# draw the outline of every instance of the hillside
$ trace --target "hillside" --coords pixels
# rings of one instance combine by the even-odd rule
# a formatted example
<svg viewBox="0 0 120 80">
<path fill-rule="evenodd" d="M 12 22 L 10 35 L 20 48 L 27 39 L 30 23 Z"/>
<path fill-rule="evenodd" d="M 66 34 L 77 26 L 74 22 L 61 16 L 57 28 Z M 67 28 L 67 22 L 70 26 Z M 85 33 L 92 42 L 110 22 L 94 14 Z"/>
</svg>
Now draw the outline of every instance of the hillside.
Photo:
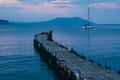
<svg viewBox="0 0 120 80">
<path fill-rule="evenodd" d="M 8 20 L 0 20 L 0 24 L 9 24 Z"/>
<path fill-rule="evenodd" d="M 88 23 L 88 21 L 78 17 L 74 17 L 72 18 L 57 18 L 52 20 L 41 22 L 34 22 L 36 25 L 36 23 L 42 25 L 69 25 L 67 26 L 72 25 L 83 25 Z M 32 24 L 33 24 L 33 23 L 32 22 Z"/>
</svg>

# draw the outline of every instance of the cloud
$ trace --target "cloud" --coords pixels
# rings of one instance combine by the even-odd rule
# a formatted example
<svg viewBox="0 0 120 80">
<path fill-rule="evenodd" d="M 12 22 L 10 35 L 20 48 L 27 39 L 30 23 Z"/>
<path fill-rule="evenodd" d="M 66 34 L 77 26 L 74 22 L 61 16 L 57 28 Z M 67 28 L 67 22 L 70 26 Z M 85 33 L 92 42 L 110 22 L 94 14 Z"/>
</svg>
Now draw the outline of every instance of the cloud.
<svg viewBox="0 0 120 80">
<path fill-rule="evenodd" d="M 71 4 L 73 2 L 70 0 L 52 0 L 51 3 L 58 4 Z"/>
<path fill-rule="evenodd" d="M 70 11 L 66 8 L 61 8 L 59 9 L 55 7 L 55 4 L 54 4 L 44 3 L 46 4 L 33 5 L 28 6 L 30 5 L 27 6 L 27 4 L 25 8 L 28 12 L 34 13 L 38 13 L 45 14 L 43 13 L 48 14 L 62 14 L 60 15 L 65 14 L 66 14 Z"/>
<path fill-rule="evenodd" d="M 17 6 L 21 5 L 21 2 L 20 2 L 16 0 L 0 0 L 0 6 L 7 7 L 13 6 Z"/>
<path fill-rule="evenodd" d="M 90 7 L 101 8 L 107 8 L 111 9 L 120 8 L 120 4 L 116 3 L 108 2 L 104 3 L 94 3 L 89 5 Z"/>
<path fill-rule="evenodd" d="M 26 4 L 30 4 L 35 5 L 46 2 L 46 0 L 17 0 L 20 2 Z"/>
<path fill-rule="evenodd" d="M 17 7 L 21 8 L 26 9 L 29 7 L 32 7 L 30 8 L 34 7 L 38 8 L 36 7 L 41 8 L 39 7 L 49 8 L 47 6 L 55 8 L 60 8 L 58 9 L 63 8 L 74 8 L 76 5 L 73 4 L 73 0 L 0 0 L 0 7 L 10 7 L 8 8 L 13 7 Z"/>
<path fill-rule="evenodd" d="M 49 3 L 60 4 L 66 4 L 71 2 L 71 0 L 17 0 L 23 3 L 32 4 L 40 4 L 41 2 L 41 4 L 45 3 Z"/>
<path fill-rule="evenodd" d="M 50 14 L 48 15 L 52 14 L 53 16 L 53 14 L 58 15 L 66 15 L 70 13 L 70 9 L 69 11 L 68 7 L 74 7 L 71 5 L 53 4 L 54 3 L 59 2 L 63 2 L 61 1 L 66 2 L 69 0 L 42 0 L 44 1 L 38 0 L 0 0 L 0 5 L 1 11 L 5 11 L 6 10 L 8 12 L 7 10 L 9 10 L 9 12 L 18 12 L 32 14 L 36 14 L 34 13 L 39 14 Z M 63 7 L 59 7 L 59 8 L 55 6 L 61 6 Z M 52 2 L 49 2 L 50 1 Z"/>
</svg>

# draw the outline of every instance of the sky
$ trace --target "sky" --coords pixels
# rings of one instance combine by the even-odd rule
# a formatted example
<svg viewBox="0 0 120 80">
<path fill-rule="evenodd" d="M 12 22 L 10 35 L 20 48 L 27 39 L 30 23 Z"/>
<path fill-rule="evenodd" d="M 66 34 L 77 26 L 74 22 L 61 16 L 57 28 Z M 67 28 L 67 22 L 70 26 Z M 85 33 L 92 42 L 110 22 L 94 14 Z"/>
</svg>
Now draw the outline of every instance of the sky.
<svg viewBox="0 0 120 80">
<path fill-rule="evenodd" d="M 90 14 L 93 22 L 100 24 L 120 24 L 120 1 L 118 0 L 0 0 L 0 19 L 3 19 L 8 20 L 12 22 L 37 22 L 50 20 L 59 17 L 80 17 L 84 19 L 87 19 L 87 12 L 88 6 L 90 9 Z"/>
</svg>

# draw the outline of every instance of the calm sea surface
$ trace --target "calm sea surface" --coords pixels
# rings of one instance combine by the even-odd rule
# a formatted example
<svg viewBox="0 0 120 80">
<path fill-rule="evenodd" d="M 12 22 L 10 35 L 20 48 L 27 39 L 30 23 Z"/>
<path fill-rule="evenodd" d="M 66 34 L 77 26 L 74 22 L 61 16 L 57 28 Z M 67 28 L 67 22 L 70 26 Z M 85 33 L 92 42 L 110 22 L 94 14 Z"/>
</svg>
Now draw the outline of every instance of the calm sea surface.
<svg viewBox="0 0 120 80">
<path fill-rule="evenodd" d="M 38 33 L 42 31 L 47 31 L 52 30 L 53 32 L 53 34 L 54 40 L 66 46 L 70 49 L 71 48 L 73 48 L 81 54 L 83 53 L 88 59 L 89 57 L 94 60 L 95 63 L 101 63 L 104 67 L 106 61 L 108 66 L 110 66 L 116 73 L 119 69 L 120 71 L 120 25 L 97 25 L 88 31 L 89 30 L 84 29 L 83 30 L 81 26 L 39 26 L 37 23 L 36 25 L 30 24 L 13 24 L 15 25 L 3 26 L 1 24 L 0 29 L 0 80 L 56 80 L 56 77 L 53 71 L 47 67 L 47 66 L 41 59 L 39 55 L 34 48 L 33 43 L 34 34 Z"/>
</svg>

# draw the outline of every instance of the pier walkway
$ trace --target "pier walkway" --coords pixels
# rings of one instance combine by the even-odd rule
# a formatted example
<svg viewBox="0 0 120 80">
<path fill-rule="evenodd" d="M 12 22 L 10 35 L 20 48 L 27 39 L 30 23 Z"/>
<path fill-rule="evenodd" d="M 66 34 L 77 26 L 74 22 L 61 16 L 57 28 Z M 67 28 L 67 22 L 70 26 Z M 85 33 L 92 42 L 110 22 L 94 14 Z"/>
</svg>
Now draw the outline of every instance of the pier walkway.
<svg viewBox="0 0 120 80">
<path fill-rule="evenodd" d="M 61 46 L 61 45 L 57 43 L 52 40 L 52 32 L 45 32 L 35 35 L 34 44 L 37 50 L 39 50 L 43 56 L 45 55 L 46 60 L 48 60 L 49 65 L 53 65 L 53 66 L 59 73 L 65 77 L 65 80 L 120 80 L 120 75 L 119 75 L 111 70 L 107 69 L 106 68 L 92 62 L 88 61 L 85 59 L 81 58 L 77 55 L 73 53 L 63 46 Z"/>
</svg>

